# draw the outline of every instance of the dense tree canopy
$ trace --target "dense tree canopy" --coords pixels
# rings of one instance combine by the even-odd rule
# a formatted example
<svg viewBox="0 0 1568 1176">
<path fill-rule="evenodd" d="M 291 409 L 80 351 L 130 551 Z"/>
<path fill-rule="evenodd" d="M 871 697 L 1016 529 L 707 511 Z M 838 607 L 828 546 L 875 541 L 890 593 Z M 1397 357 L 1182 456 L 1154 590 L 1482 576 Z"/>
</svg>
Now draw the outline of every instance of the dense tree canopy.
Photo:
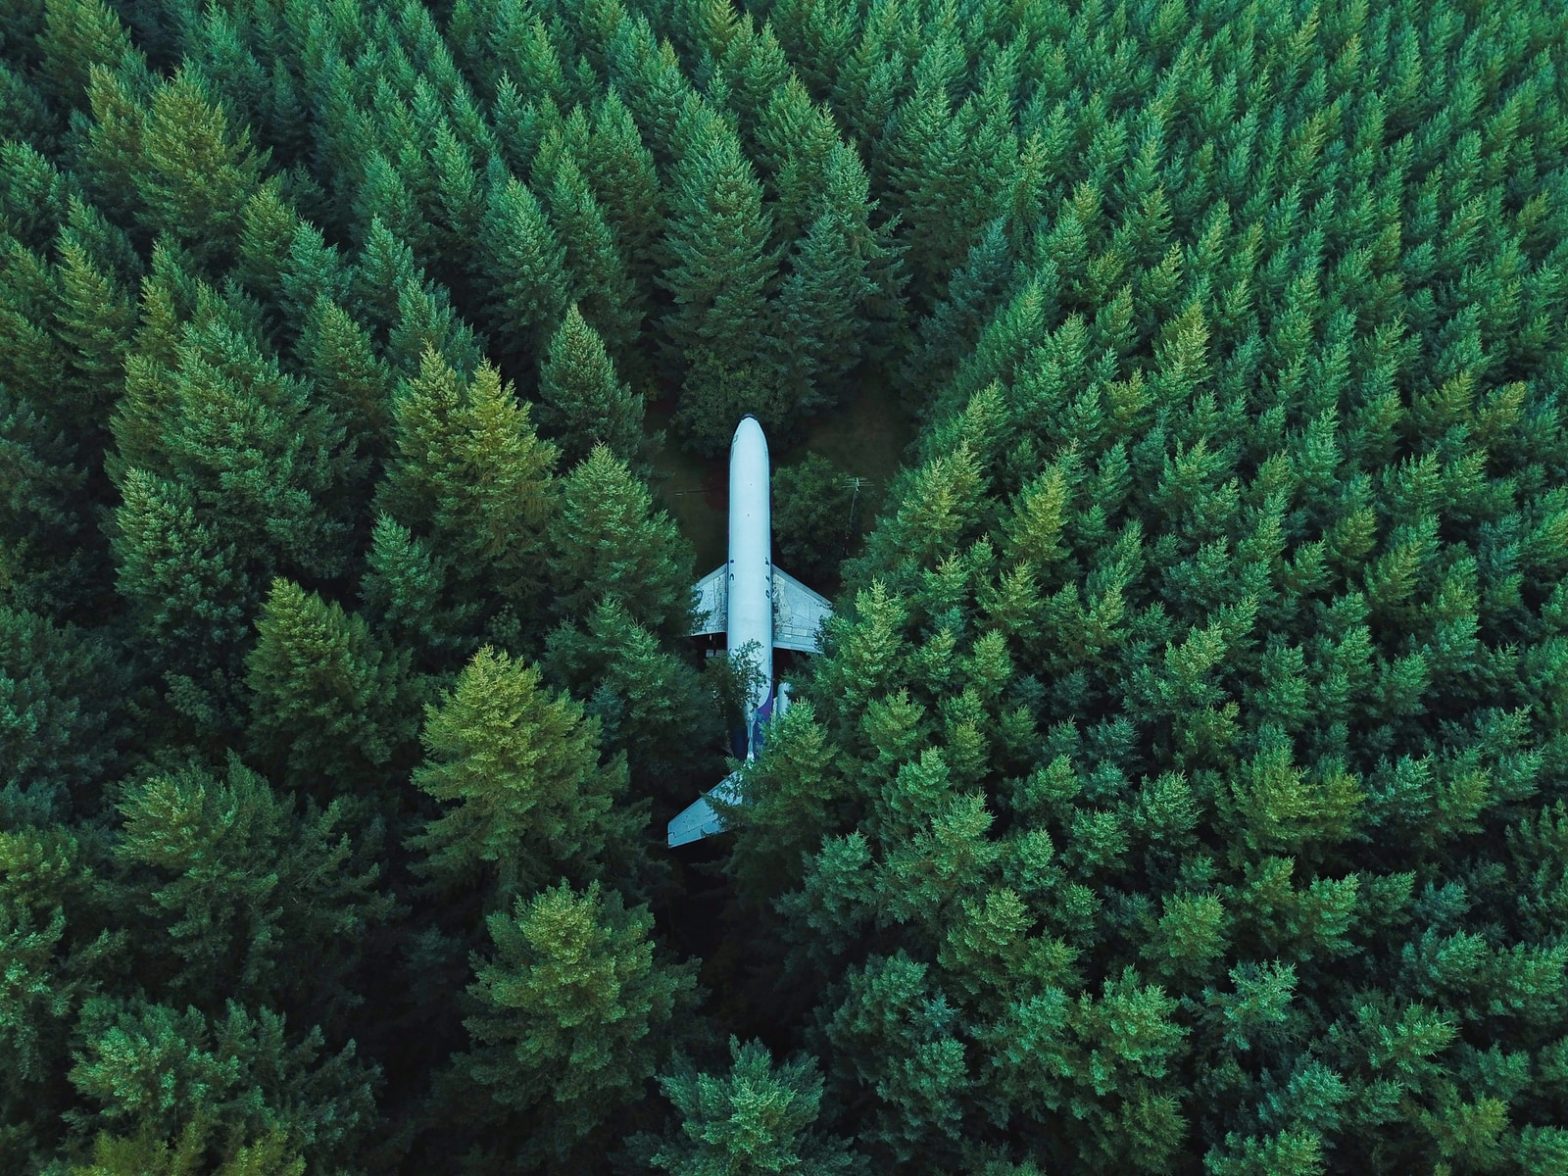
<svg viewBox="0 0 1568 1176">
<path fill-rule="evenodd" d="M 1568 142 L 1568 12 L 1558 0 L 494 0 L 22 0 L 0 6 L 0 1108 L 0 1171 L 33 1174 L 432 1172 L 1404 1174 L 1568 1172 Z M 672 855 L 663 823 L 724 773 L 735 667 L 691 642 L 695 540 L 666 508 L 672 463 L 715 471 L 740 414 L 757 414 L 774 446 L 775 556 L 837 597 L 822 656 L 786 665 L 796 701 L 772 723 L 726 834 Z M 867 404 L 901 416 L 916 438 L 874 495 L 806 440 Z"/>
</svg>

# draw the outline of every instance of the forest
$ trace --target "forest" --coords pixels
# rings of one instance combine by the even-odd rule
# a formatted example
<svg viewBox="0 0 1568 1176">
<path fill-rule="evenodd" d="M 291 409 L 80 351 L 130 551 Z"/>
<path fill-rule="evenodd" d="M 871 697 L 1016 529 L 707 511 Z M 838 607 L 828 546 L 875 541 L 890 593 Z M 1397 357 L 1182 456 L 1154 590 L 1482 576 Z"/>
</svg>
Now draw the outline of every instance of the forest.
<svg viewBox="0 0 1568 1176">
<path fill-rule="evenodd" d="M 1202 1173 L 1206 1176 L 1568 1173 L 1568 7 L 1559 0 L 3 0 L 0 17 L 0 1172 L 29 1176 L 460 1174 Z M 777 450 L 775 551 L 835 600 L 821 655 L 790 667 L 794 704 L 772 723 L 721 836 L 672 852 L 664 823 L 724 775 L 739 666 L 694 642 L 695 537 L 676 522 L 664 459 L 717 469 L 741 414 L 756 414 Z M 849 469 L 812 451 L 810 430 L 876 402 L 913 438 L 847 535 Z"/>
</svg>

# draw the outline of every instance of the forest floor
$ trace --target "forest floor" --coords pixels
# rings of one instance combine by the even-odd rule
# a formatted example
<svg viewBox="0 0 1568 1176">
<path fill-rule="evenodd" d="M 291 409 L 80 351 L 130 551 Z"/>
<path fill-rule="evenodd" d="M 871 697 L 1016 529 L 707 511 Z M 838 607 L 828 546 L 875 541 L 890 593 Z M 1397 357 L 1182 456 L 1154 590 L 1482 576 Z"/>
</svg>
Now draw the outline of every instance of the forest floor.
<svg viewBox="0 0 1568 1176">
<path fill-rule="evenodd" d="M 841 468 L 847 476 L 866 479 L 867 499 L 861 506 L 872 510 L 883 500 L 888 484 L 900 468 L 904 451 L 917 432 L 894 389 L 881 380 L 863 382 L 857 396 L 811 423 L 803 439 L 792 445 L 775 449 L 773 438 L 769 438 L 773 471 L 815 452 Z M 698 577 L 725 559 L 728 452 L 707 460 L 683 450 L 670 422 L 670 408 L 662 403 L 648 406 L 648 429 L 666 429 L 666 439 L 653 456 L 655 492 L 695 550 Z M 869 530 L 870 516 L 861 516 L 862 528 Z"/>
</svg>

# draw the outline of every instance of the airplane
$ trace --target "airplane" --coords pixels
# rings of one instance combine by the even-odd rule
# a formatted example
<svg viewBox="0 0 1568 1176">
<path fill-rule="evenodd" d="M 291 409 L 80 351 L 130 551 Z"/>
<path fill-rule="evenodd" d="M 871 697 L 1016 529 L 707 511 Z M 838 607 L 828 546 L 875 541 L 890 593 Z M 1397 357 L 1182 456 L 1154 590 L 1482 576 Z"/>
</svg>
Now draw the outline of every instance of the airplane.
<svg viewBox="0 0 1568 1176">
<path fill-rule="evenodd" d="M 764 723 L 788 709 L 788 685 L 782 683 L 774 697 L 773 654 L 775 647 L 807 653 L 820 653 L 820 625 L 832 612 L 831 602 L 772 564 L 769 450 L 761 424 L 749 413 L 738 424 L 730 446 L 727 561 L 696 582 L 697 619 L 692 635 L 726 634 L 727 653 L 735 655 L 747 647 L 761 678 L 745 703 L 744 760 L 750 763 L 762 745 Z M 724 821 L 709 802 L 710 797 L 729 804 L 741 803 L 739 770 L 705 792 L 667 824 L 667 843 L 672 849 L 725 830 Z"/>
</svg>

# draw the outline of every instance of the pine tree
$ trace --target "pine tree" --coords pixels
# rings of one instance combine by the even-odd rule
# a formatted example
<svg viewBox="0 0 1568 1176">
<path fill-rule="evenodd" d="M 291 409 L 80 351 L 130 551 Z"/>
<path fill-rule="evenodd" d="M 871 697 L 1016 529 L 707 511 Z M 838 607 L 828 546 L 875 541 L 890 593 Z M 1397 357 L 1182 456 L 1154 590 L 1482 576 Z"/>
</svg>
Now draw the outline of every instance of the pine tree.
<svg viewBox="0 0 1568 1176">
<path fill-rule="evenodd" d="M 408 654 L 382 648 L 361 618 L 285 579 L 275 580 L 256 620 L 257 643 L 246 659 L 248 685 L 254 697 L 247 731 L 258 762 L 283 765 L 285 778 L 296 788 L 324 797 L 362 795 L 367 788 L 397 777 L 412 764 L 418 720 L 419 689 L 410 676 Z"/>
<path fill-rule="evenodd" d="M 757 340 L 772 330 L 773 320 L 768 298 L 778 263 L 768 250 L 771 228 L 761 189 L 733 134 L 712 116 L 700 119 L 694 112 L 682 120 L 683 156 L 677 173 L 665 246 L 673 263 L 657 280 L 675 299 L 675 307 L 660 321 L 667 346 L 684 359 L 688 372 L 680 419 L 703 449 L 715 449 L 728 438 L 729 422 L 754 405 L 765 425 L 782 424 L 782 413 L 766 387 L 747 389 L 745 384 L 761 375 L 753 359 Z"/>
<path fill-rule="evenodd" d="M 679 1130 L 661 1142 L 647 1159 L 652 1168 L 685 1176 L 712 1176 L 788 1172 L 814 1176 L 854 1170 L 855 1161 L 845 1141 L 814 1131 L 824 1084 L 809 1056 L 776 1066 L 768 1050 L 758 1041 L 742 1044 L 732 1035 L 729 1045 L 732 1066 L 727 1074 L 700 1072 L 687 1061 L 659 1079 L 659 1085 L 681 1118 Z"/>
<path fill-rule="evenodd" d="M 993 310 L 1013 272 L 1013 261 L 1005 231 L 1005 221 L 994 218 L 970 248 L 965 264 L 955 272 L 942 299 L 917 327 L 921 346 L 911 354 L 902 374 L 904 383 L 912 386 L 934 388 L 950 374 Z"/>
<path fill-rule="evenodd" d="M 275 359 L 263 353 L 248 324 L 236 321 L 232 304 L 207 302 L 195 321 L 182 328 L 173 349 L 174 371 L 160 372 L 158 362 L 128 371 L 128 382 L 145 394 L 126 393 L 112 426 L 124 461 L 183 484 L 192 492 L 200 515 L 244 547 L 253 561 L 270 571 L 290 566 L 315 575 L 335 575 L 346 563 L 351 510 L 363 467 L 346 441 L 344 427 L 328 408 L 316 402 L 309 385 L 284 373 Z"/>
<path fill-rule="evenodd" d="M 448 669 L 453 659 L 464 659 L 477 649 L 481 610 L 475 601 L 453 601 L 452 585 L 456 578 L 450 560 L 439 557 L 429 545 L 386 514 L 379 514 L 376 520 L 361 589 L 366 614 L 379 633 L 413 655 L 415 665 L 426 670 Z"/>
<path fill-rule="evenodd" d="M 134 182 L 142 203 L 141 220 L 150 233 L 166 232 L 176 237 L 200 260 L 210 262 L 226 260 L 238 243 L 242 211 L 258 187 L 266 156 L 252 152 L 248 129 L 231 135 L 226 114 L 203 79 L 187 69 L 159 88 L 152 99 L 140 143 L 140 159 Z"/>
<path fill-rule="evenodd" d="M 127 937 L 125 931 L 111 927 L 93 869 L 98 854 L 65 826 L 29 822 L 12 788 L 0 793 L 0 807 L 8 827 L 0 833 L 0 948 L 6 960 L 6 982 L 0 989 L 0 1041 L 8 1055 L 8 1080 L 0 1094 L 6 1126 L 0 1129 L 0 1145 L 14 1162 L 42 1164 L 59 1152 L 62 1123 L 58 1115 L 71 1103 L 65 1080 L 73 1026 L 83 1003 L 93 997 L 120 964 Z"/>
<path fill-rule="evenodd" d="M 449 692 L 427 708 L 423 740 L 427 758 L 413 773 L 414 786 L 447 806 L 409 844 L 424 856 L 418 870 L 449 890 L 483 877 L 498 906 L 533 890 L 549 878 L 565 876 L 583 884 L 606 874 L 630 879 L 640 870 L 636 831 L 645 823 L 645 805 L 625 805 L 626 765 L 621 756 L 601 763 L 598 722 L 585 716 L 581 705 L 544 687 L 538 668 L 485 647 L 468 663 Z"/>
<path fill-rule="evenodd" d="M 132 684 L 128 668 L 105 633 L 55 623 L 45 616 L 0 604 L 0 780 L 6 795 L 18 792 L 45 812 L 84 815 L 93 812 L 98 788 L 114 774 L 128 743 L 126 703 Z"/>
<path fill-rule="evenodd" d="M 485 1154 L 498 1163 L 528 1167 L 568 1165 L 627 1106 L 640 1102 L 655 1071 L 667 1060 L 696 1001 L 692 966 L 659 961 L 649 935 L 653 919 L 642 906 L 628 910 L 618 895 L 595 882 L 579 892 L 562 882 L 487 918 L 495 951 L 474 961 L 476 978 L 469 990 L 479 1009 L 465 1020 L 475 1047 L 455 1059 L 455 1077 L 488 1091 L 491 1101 L 510 1115 L 501 1134 L 490 1128 L 482 1135 Z"/>
<path fill-rule="evenodd" d="M 779 296 L 776 334 L 780 381 L 791 393 L 791 411 L 805 413 L 834 405 L 844 390 L 844 380 L 861 359 L 861 338 L 855 324 L 865 317 L 867 303 L 876 290 L 866 267 L 871 235 L 866 219 L 866 182 L 864 173 L 849 153 L 834 153 L 835 164 L 825 178 L 824 210 L 809 224 L 791 259 L 791 273 L 783 282 Z"/>
<path fill-rule="evenodd" d="M 685 636 L 691 629 L 692 553 L 667 512 L 655 509 L 650 491 L 609 448 L 598 444 L 586 459 L 561 479 L 559 504 L 548 531 L 548 565 L 557 611 L 568 616 L 584 616 L 599 600 L 613 600 L 657 634 L 666 638 Z"/>
<path fill-rule="evenodd" d="M 535 362 L 563 319 L 571 299 L 567 265 L 567 253 L 534 193 L 513 178 L 491 187 L 483 226 L 487 247 L 481 252 L 485 272 L 480 276 L 490 286 L 490 321 L 499 345 L 523 362 Z"/>
<path fill-rule="evenodd" d="M 386 364 L 376 355 L 369 334 L 339 305 L 324 293 L 311 308 L 302 328 L 298 347 L 303 367 L 322 396 L 349 425 L 357 450 L 368 455 L 383 453 L 387 445 L 391 411 L 393 377 Z"/>
<path fill-rule="evenodd" d="M 251 1139 L 276 1132 L 298 1153 L 314 1163 L 333 1165 L 347 1162 L 373 1138 L 375 1070 L 356 1060 L 353 1044 L 329 1055 L 319 1028 L 289 1035 L 282 1015 L 261 1008 L 253 1012 L 232 1001 L 221 1015 L 206 1015 L 192 1007 L 181 1011 L 143 999 L 120 1001 L 102 997 L 88 1001 L 83 1010 L 70 1079 L 81 1102 L 66 1114 L 76 1135 L 87 1140 L 104 1130 L 125 1138 L 178 1139 L 193 1126 L 198 1137 L 207 1129 Z"/>
<path fill-rule="evenodd" d="M 52 96 L 80 109 L 86 109 L 90 70 L 96 65 L 113 72 L 133 56 L 132 41 L 112 8 L 101 0 L 53 0 L 42 6 L 45 24 L 38 37 L 42 58 L 40 75 Z"/>
<path fill-rule="evenodd" d="M 664 195 L 652 156 L 636 123 L 618 91 L 612 86 L 595 109 L 590 147 L 580 161 L 607 220 L 621 244 L 622 252 L 645 295 L 651 291 L 655 246 L 664 224 Z"/>
<path fill-rule="evenodd" d="M 809 453 L 798 462 L 779 467 L 774 474 L 772 490 L 773 540 L 777 563 L 802 580 L 822 588 L 833 581 L 840 562 L 866 520 L 875 516 L 875 501 L 857 501 L 852 478 L 842 469 L 818 453 Z M 869 492 L 860 494 L 861 499 L 870 499 Z"/>
<path fill-rule="evenodd" d="M 83 451 L 91 457 L 107 437 L 107 420 L 112 405 L 123 384 L 125 358 L 129 349 L 135 321 L 135 306 L 127 291 L 95 257 L 79 233 L 67 227 L 60 236 L 60 301 L 56 313 L 57 333 L 65 348 L 74 379 L 71 398 L 75 403 L 76 427 Z"/>
<path fill-rule="evenodd" d="M 638 462 L 643 442 L 643 401 L 619 377 L 601 338 L 573 303 L 550 342 L 540 377 L 540 424 L 560 445 L 564 465 L 571 466 L 586 458 L 595 445 L 603 442 L 618 458 L 630 463 Z"/>
<path fill-rule="evenodd" d="M 215 992 L 271 1007 L 281 1006 L 334 1020 L 359 999 L 351 973 L 362 960 L 364 936 L 392 914 L 393 897 L 378 889 L 377 830 L 348 832 L 344 802 L 334 801 L 323 810 L 276 792 L 232 755 L 222 778 L 196 766 L 150 776 L 128 789 L 118 806 L 124 821 L 113 852 L 125 875 L 120 884 L 150 902 L 136 917 L 142 976 L 198 1006 L 208 1006 Z M 303 941 L 316 944 L 314 966 L 307 974 L 291 966 L 288 954 Z"/>
<path fill-rule="evenodd" d="M 205 729 L 220 731 L 238 728 L 242 703 L 239 688 L 244 650 L 250 643 L 252 618 L 260 602 L 249 577 L 247 564 L 234 544 L 224 542 L 198 515 L 193 494 L 183 485 L 132 468 L 121 479 L 122 504 L 115 510 L 112 545 L 117 566 L 116 587 L 128 606 L 139 642 L 160 662 L 168 699 Z"/>
<path fill-rule="evenodd" d="M 633 794 L 642 795 L 652 792 L 673 802 L 683 801 L 689 780 L 722 775 L 722 760 L 706 747 L 715 726 L 712 703 L 698 674 L 679 653 L 634 619 L 625 606 L 611 596 L 600 602 L 584 619 L 559 625 L 548 637 L 542 666 L 548 677 L 584 701 L 585 713 L 601 722 L 603 747 L 626 754 Z"/>
<path fill-rule="evenodd" d="M 471 380 L 464 380 L 433 350 L 426 351 L 417 377 L 400 385 L 393 404 L 393 450 L 378 497 L 382 509 L 419 536 L 428 538 L 452 564 L 468 590 L 459 602 L 491 608 L 496 598 L 522 608 L 532 607 L 544 583 L 539 564 L 543 531 L 554 510 L 556 489 L 551 472 L 556 459 L 555 447 L 535 434 L 528 405 L 520 404 L 494 368 L 485 364 Z"/>
<path fill-rule="evenodd" d="M 567 155 L 558 161 L 544 186 L 551 224 L 555 225 L 564 249 L 575 303 L 623 366 L 639 365 L 640 357 L 634 345 L 646 309 L 634 285 L 625 257 L 578 165 Z M 549 335 L 554 335 L 556 324 L 551 321 Z"/>
</svg>

